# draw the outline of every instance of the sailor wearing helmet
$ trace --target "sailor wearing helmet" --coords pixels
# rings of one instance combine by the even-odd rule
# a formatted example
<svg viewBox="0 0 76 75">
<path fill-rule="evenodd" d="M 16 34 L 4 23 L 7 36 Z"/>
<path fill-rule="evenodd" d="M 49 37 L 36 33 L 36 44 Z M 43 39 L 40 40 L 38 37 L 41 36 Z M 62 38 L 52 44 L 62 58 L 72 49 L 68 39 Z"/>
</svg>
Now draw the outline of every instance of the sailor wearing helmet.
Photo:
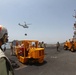
<svg viewBox="0 0 76 75">
<path fill-rule="evenodd" d="M 8 42 L 8 33 L 6 28 L 1 25 L 0 26 L 0 75 L 14 75 L 14 73 L 13 69 L 11 65 L 11 63 L 8 58 L 7 58 L 2 50 L 1 46 L 5 43 Z"/>
</svg>

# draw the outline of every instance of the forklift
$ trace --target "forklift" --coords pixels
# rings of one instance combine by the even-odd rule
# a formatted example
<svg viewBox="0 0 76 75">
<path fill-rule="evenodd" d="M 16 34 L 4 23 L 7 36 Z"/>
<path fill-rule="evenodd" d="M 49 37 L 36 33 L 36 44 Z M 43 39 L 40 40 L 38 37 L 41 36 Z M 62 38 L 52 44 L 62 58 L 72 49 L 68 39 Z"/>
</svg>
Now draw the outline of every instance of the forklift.
<svg viewBox="0 0 76 75">
<path fill-rule="evenodd" d="M 34 62 L 40 63 L 40 64 L 44 62 L 44 48 L 40 48 L 38 47 L 39 41 L 37 40 L 23 40 L 19 41 L 22 42 L 16 46 L 15 47 L 15 52 L 17 57 L 20 62 L 24 64 L 25 63 L 36 63 Z"/>
</svg>

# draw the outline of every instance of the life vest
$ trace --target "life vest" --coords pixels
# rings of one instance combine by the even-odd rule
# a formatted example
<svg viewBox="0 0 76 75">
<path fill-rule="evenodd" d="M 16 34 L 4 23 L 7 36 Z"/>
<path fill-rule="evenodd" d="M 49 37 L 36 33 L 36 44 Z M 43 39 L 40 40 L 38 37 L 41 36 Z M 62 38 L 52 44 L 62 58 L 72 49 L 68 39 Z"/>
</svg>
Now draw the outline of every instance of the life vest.
<svg viewBox="0 0 76 75">
<path fill-rule="evenodd" d="M 0 58 L 4 57 L 7 58 L 2 50 L 0 48 Z"/>
<path fill-rule="evenodd" d="M 10 67 L 10 70 L 12 74 L 10 75 L 14 75 L 14 73 L 11 62 L 10 61 L 7 56 L 6 57 L 4 53 L 0 48 L 0 58 L 6 58 L 6 60 L 8 63 Z"/>
</svg>

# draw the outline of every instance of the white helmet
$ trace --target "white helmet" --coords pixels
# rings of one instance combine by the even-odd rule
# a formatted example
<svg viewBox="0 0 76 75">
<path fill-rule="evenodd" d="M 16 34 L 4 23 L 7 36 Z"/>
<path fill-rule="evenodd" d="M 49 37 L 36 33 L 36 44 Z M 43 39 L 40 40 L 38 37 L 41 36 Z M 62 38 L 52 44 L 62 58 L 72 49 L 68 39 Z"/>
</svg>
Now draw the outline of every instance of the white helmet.
<svg viewBox="0 0 76 75">
<path fill-rule="evenodd" d="M 7 33 L 8 35 L 8 32 L 6 28 L 4 26 L 0 25 L 0 40 L 4 35 L 5 34 Z"/>
</svg>

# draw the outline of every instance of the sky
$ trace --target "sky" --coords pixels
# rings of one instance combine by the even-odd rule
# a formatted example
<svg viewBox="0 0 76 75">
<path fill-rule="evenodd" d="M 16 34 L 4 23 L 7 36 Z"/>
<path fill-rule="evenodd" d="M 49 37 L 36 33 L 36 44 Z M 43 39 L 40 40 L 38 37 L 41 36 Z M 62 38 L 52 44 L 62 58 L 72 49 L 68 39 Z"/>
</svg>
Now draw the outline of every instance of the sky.
<svg viewBox="0 0 76 75">
<path fill-rule="evenodd" d="M 5 26 L 8 29 L 9 41 L 18 40 L 22 40 L 26 39 L 35 40 L 44 41 L 46 43 L 56 43 L 58 41 L 62 43 L 63 42 L 64 42 L 69 39 L 73 37 L 74 33 L 73 26 L 74 26 L 75 18 L 73 16 L 75 15 L 75 11 L 73 10 L 76 10 L 76 0 L 0 0 L 0 24 Z M 18 25 L 18 23 L 24 24 L 24 20 L 27 24 L 32 24 L 28 26 L 30 27 L 28 28 L 23 28 L 23 27 Z M 27 36 L 26 36 L 23 34 L 27 33 Z"/>
</svg>

